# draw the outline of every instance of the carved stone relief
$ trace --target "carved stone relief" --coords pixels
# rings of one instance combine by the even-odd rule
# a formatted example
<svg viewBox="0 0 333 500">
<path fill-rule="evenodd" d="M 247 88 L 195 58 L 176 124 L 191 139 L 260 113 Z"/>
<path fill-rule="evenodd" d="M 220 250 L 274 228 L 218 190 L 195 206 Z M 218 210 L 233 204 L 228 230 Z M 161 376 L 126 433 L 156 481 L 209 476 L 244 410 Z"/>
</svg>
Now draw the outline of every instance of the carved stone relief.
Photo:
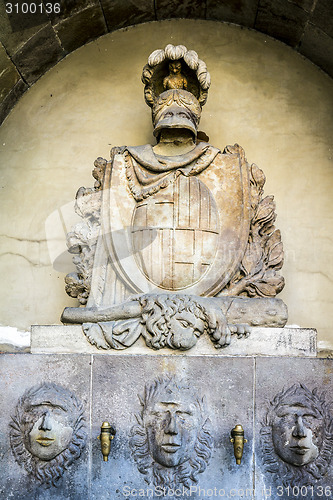
<svg viewBox="0 0 333 500">
<path fill-rule="evenodd" d="M 260 299 L 256 304 L 256 326 L 284 326 L 287 319 L 286 306 L 274 297 L 283 289 L 284 280 L 279 272 L 283 263 L 283 251 L 280 232 L 273 226 L 276 218 L 273 196 L 264 196 L 265 175 L 256 165 L 247 163 L 244 151 L 239 145 L 228 146 L 222 151 L 206 142 L 208 136 L 198 131 L 202 107 L 207 99 L 211 79 L 206 66 L 194 51 L 182 46 L 168 45 L 164 50 L 158 49 L 151 54 L 142 74 L 146 103 L 151 107 L 156 145 L 113 147 L 110 161 L 98 157 L 93 174 L 96 180 L 94 188 L 79 188 L 76 199 L 76 211 L 83 219 L 68 236 L 69 251 L 73 253 L 77 271 L 66 276 L 66 291 L 72 297 L 76 297 L 85 308 L 65 308 L 62 317 L 62 322 L 83 324 L 83 330 L 89 342 L 99 348 L 125 349 L 143 335 L 149 348 L 191 349 L 204 331 L 209 334 L 216 348 L 230 345 L 232 333 L 250 333 L 252 303 L 243 301 L 244 297 Z M 182 303 L 191 303 L 190 309 L 202 309 L 188 324 L 201 321 L 191 332 L 178 329 L 183 319 L 173 326 Z M 166 308 L 160 304 L 168 302 L 175 311 L 158 332 L 158 322 L 151 327 L 143 302 L 151 304 L 151 314 L 154 319 Z M 231 300 L 245 310 L 243 324 L 234 323 L 228 312 Z M 264 314 L 269 306 L 272 321 Z M 202 297 L 210 299 L 203 307 Z"/>
<path fill-rule="evenodd" d="M 208 299 L 202 299 L 185 295 L 157 294 L 148 294 L 141 296 L 134 300 L 126 302 L 119 311 L 118 321 L 102 321 L 95 323 L 83 323 L 83 330 L 90 343 L 104 349 L 124 349 L 130 346 L 142 335 L 148 347 L 156 350 L 166 347 L 173 349 L 187 350 L 194 346 L 201 335 L 207 333 L 215 347 L 220 347 L 230 342 L 231 335 L 237 335 L 238 338 L 249 335 L 249 325 L 234 325 L 228 324 L 222 308 L 218 307 L 218 303 Z"/>
<path fill-rule="evenodd" d="M 332 402 L 327 402 L 324 394 L 320 394 L 316 388 L 312 391 L 302 384 L 296 384 L 291 387 L 278 393 L 270 404 L 260 432 L 262 440 L 262 454 L 266 470 L 271 473 L 275 473 L 277 480 L 287 486 L 310 486 L 323 477 L 329 467 L 333 446 L 333 429 Z"/>
<path fill-rule="evenodd" d="M 82 405 L 73 393 L 66 389 L 53 383 L 43 383 L 26 391 L 18 403 L 10 425 L 10 440 L 11 448 L 17 463 L 25 468 L 29 475 L 46 487 L 57 486 L 64 473 L 80 455 L 86 443 L 86 428 Z"/>
<path fill-rule="evenodd" d="M 210 421 L 207 414 L 204 401 L 197 393 L 193 386 L 184 380 L 180 380 L 171 374 L 166 374 L 146 384 L 143 396 L 139 397 L 141 405 L 141 412 L 136 416 L 137 424 L 131 429 L 130 445 L 133 457 L 139 470 L 145 477 L 146 482 L 155 486 L 172 488 L 182 486 L 189 488 L 198 481 L 198 475 L 205 471 L 211 456 L 213 444 Z"/>
</svg>

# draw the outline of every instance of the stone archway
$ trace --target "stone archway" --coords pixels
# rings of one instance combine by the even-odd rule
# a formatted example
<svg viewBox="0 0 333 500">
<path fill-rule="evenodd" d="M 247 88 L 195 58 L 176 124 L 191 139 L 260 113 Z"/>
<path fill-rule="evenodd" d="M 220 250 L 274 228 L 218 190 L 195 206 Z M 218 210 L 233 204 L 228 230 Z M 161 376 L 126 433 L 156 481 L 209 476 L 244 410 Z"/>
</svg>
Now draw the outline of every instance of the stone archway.
<svg viewBox="0 0 333 500">
<path fill-rule="evenodd" d="M 22 0 L 6 10 L 5 2 L 0 5 L 0 124 L 24 92 L 47 71 L 68 54 L 85 44 L 110 32 L 129 26 L 151 21 L 180 18 L 195 19 L 204 19 L 232 23 L 259 31 L 287 44 L 319 66 L 330 75 L 333 76 L 332 3 L 327 0 L 296 0 L 292 2 L 285 0 L 277 2 L 273 0 L 239 0 L 217 1 L 205 0 L 187 1 L 165 0 L 82 0 L 78 1 L 66 0 L 50 3 L 44 0 L 45 9 L 40 13 L 40 1 L 34 13 L 27 12 L 29 5 Z"/>
</svg>

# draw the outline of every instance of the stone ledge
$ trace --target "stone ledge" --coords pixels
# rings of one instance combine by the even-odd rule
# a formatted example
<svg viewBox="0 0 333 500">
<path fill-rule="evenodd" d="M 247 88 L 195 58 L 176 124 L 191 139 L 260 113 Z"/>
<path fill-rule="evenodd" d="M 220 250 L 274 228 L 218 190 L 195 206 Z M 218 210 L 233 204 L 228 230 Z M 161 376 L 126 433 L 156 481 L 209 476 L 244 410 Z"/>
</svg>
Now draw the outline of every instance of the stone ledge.
<svg viewBox="0 0 333 500">
<path fill-rule="evenodd" d="M 208 337 L 202 336 L 195 347 L 187 351 L 176 351 L 166 348 L 159 350 L 149 349 L 141 338 L 132 346 L 124 350 L 106 350 L 98 349 L 90 344 L 85 337 L 80 325 L 65 326 L 61 325 L 34 325 L 31 329 L 31 353 L 77 353 L 115 355 L 124 354 L 139 354 L 170 355 L 181 356 L 185 354 L 189 356 L 208 355 L 231 356 L 284 356 L 317 357 L 317 333 L 315 329 L 290 327 L 280 328 L 252 328 L 250 337 L 238 339 L 233 335 L 231 344 L 225 348 L 216 350 Z"/>
<path fill-rule="evenodd" d="M 25 353 L 30 352 L 30 332 L 26 331 L 21 331 L 14 327 L 0 325 L 0 353 Z"/>
</svg>

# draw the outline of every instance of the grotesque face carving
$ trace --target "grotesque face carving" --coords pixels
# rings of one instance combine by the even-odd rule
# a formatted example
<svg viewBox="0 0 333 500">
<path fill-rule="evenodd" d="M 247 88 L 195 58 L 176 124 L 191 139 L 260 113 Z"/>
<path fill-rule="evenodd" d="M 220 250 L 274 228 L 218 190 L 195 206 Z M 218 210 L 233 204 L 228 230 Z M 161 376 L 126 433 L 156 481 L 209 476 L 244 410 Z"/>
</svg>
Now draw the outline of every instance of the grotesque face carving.
<svg viewBox="0 0 333 500">
<path fill-rule="evenodd" d="M 86 436 L 82 406 L 73 394 L 64 388 L 51 383 L 46 383 L 32 388 L 25 393 L 19 401 L 15 415 L 12 419 L 10 437 L 12 450 L 16 460 L 19 464 L 24 466 L 29 473 L 36 476 L 37 480 L 48 485 L 55 485 L 66 469 L 80 454 L 85 445 Z"/>
<path fill-rule="evenodd" d="M 266 415 L 265 423 L 261 430 L 264 460 L 267 471 L 277 473 L 279 478 L 286 484 L 294 484 L 299 486 L 311 484 L 323 475 L 329 465 L 328 458 L 331 454 L 333 442 L 333 420 L 329 410 L 329 406 L 321 395 L 315 390 L 311 391 L 301 384 L 296 384 L 288 389 L 280 392 L 274 399 Z"/>
<path fill-rule="evenodd" d="M 317 458 L 322 440 L 323 426 L 323 418 L 317 410 L 299 402 L 291 405 L 282 405 L 277 410 L 273 423 L 272 432 L 274 448 L 276 452 L 282 460 L 296 466 L 300 466 L 308 464 Z"/>
<path fill-rule="evenodd" d="M 148 346 L 157 349 L 167 347 L 187 350 L 196 344 L 198 339 L 204 332 L 209 330 L 209 316 L 205 309 L 195 302 L 190 297 L 184 296 L 171 296 L 160 294 L 153 300 L 143 296 L 141 300 L 142 310 L 142 322 L 147 328 L 142 332 Z"/>
<path fill-rule="evenodd" d="M 184 310 L 177 313 L 169 319 L 170 326 L 173 336 L 173 342 L 177 345 L 185 345 L 191 347 L 196 344 L 197 339 L 204 333 L 206 326 L 204 320 L 198 317 L 193 313 L 189 311 Z"/>
<path fill-rule="evenodd" d="M 188 383 L 177 380 L 173 375 L 166 375 L 146 385 L 144 396 L 141 401 L 142 407 L 141 415 L 137 417 L 139 425 L 133 427 L 130 443 L 133 456 L 138 466 L 139 471 L 146 475 L 146 480 L 160 486 L 167 484 L 170 488 L 170 481 L 176 484 L 183 484 L 188 487 L 196 480 L 196 475 L 205 469 L 211 454 L 212 440 L 210 432 L 210 423 L 205 414 L 203 399 L 198 398 L 194 391 Z"/>
<path fill-rule="evenodd" d="M 197 407 L 190 401 L 188 397 L 182 397 L 179 392 L 165 390 L 158 393 L 145 410 L 144 417 L 144 423 L 146 428 L 150 453 L 155 461 L 167 467 L 173 467 L 183 463 L 191 457 L 198 434 L 200 422 L 200 415 Z"/>
</svg>

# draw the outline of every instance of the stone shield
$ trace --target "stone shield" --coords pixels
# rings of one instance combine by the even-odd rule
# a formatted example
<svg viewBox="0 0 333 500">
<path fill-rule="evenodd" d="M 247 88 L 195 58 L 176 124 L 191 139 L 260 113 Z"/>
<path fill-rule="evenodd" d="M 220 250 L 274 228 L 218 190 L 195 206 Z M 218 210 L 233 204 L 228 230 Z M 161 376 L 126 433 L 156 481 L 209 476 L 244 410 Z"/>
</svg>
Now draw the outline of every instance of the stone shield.
<svg viewBox="0 0 333 500">
<path fill-rule="evenodd" d="M 173 184 L 137 204 L 134 210 L 132 222 L 132 238 L 134 253 L 139 267 L 148 280 L 158 287 L 168 290 L 179 290 L 195 284 L 203 277 L 213 263 L 218 246 L 219 226 L 219 215 L 215 201 L 209 190 L 201 180 L 196 177 L 187 177 L 180 175 Z"/>
<path fill-rule="evenodd" d="M 116 155 L 112 166 L 106 174 L 103 198 L 103 222 L 104 244 L 108 250 L 109 260 L 117 277 L 130 293 L 144 293 L 161 290 L 175 291 L 182 290 L 188 294 L 212 296 L 220 292 L 229 281 L 239 266 L 248 242 L 251 213 L 250 196 L 249 167 L 243 155 L 236 153 L 219 153 L 209 166 L 198 175 L 187 177 L 180 174 L 174 183 L 137 203 L 128 191 L 123 154 Z"/>
</svg>

